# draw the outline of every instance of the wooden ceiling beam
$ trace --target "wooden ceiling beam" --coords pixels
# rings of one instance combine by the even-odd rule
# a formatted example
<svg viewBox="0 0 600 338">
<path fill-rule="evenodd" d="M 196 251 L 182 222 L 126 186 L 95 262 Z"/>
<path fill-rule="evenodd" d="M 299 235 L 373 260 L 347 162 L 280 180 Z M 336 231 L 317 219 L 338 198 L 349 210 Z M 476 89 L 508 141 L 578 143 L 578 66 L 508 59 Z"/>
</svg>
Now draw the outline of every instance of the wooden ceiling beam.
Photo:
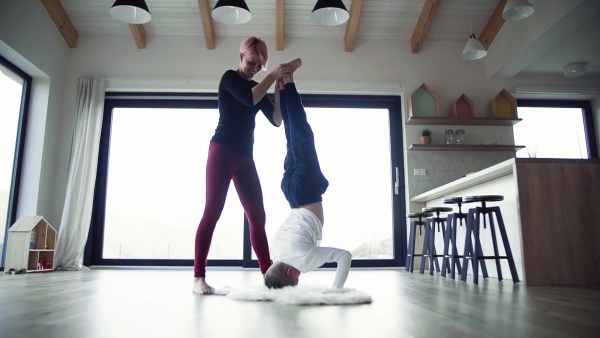
<svg viewBox="0 0 600 338">
<path fill-rule="evenodd" d="M 64 9 L 59 0 L 40 0 L 45 9 L 53 21 L 69 48 L 76 48 L 78 40 L 78 33 Z"/>
<path fill-rule="evenodd" d="M 495 38 L 505 22 L 502 16 L 503 11 L 506 4 L 507 0 L 500 0 L 496 8 L 479 37 L 479 40 L 486 50 L 489 48 Z"/>
<path fill-rule="evenodd" d="M 145 49 L 146 47 L 146 35 L 144 27 L 142 24 L 129 24 L 130 29 L 137 45 L 138 49 Z"/>
<path fill-rule="evenodd" d="M 211 14 L 210 1 L 208 0 L 198 0 L 199 7 L 204 33 L 207 49 L 211 50 L 215 49 L 215 39 L 214 26 Z"/>
<path fill-rule="evenodd" d="M 353 50 L 356 37 L 361 16 L 363 5 L 363 0 L 353 0 L 351 4 L 350 15 L 346 28 L 344 40 L 345 40 L 345 52 L 352 52 Z"/>
<path fill-rule="evenodd" d="M 428 31 L 437 11 L 438 8 L 442 0 L 426 0 L 413 33 L 411 40 L 411 48 L 413 54 L 418 54 L 420 51 Z"/>
<path fill-rule="evenodd" d="M 284 37 L 285 7 L 285 0 L 277 0 L 276 6 L 276 51 L 284 51 Z"/>
</svg>

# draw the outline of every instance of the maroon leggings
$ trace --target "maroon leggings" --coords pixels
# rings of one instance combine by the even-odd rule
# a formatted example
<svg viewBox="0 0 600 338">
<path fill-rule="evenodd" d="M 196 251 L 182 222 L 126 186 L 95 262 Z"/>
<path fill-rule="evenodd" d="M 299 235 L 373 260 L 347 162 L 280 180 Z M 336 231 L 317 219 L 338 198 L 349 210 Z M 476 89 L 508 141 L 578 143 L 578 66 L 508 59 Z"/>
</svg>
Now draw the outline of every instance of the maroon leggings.
<svg viewBox="0 0 600 338">
<path fill-rule="evenodd" d="M 206 172 L 206 200 L 205 209 L 197 230 L 195 244 L 194 277 L 205 277 L 207 258 L 214 230 L 223 210 L 230 181 L 233 180 L 236 190 L 249 221 L 251 243 L 257 256 L 261 272 L 264 274 L 271 264 L 269 249 L 265 229 L 266 218 L 264 209 L 262 192 L 258 175 L 253 159 L 239 154 L 227 147 L 218 143 L 211 142 L 209 148 Z"/>
</svg>

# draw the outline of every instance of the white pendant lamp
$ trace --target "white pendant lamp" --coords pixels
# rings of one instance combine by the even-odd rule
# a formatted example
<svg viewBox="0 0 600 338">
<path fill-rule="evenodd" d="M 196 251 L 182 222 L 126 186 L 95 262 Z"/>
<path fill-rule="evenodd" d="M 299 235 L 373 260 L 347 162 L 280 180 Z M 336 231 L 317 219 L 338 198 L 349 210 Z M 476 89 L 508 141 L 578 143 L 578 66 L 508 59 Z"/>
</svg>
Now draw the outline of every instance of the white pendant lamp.
<svg viewBox="0 0 600 338">
<path fill-rule="evenodd" d="M 148 7 L 144 0 L 116 0 L 110 10 L 110 13 L 112 17 L 120 21 L 130 24 L 142 24 L 146 23 L 150 21 L 151 17 Z"/>
<path fill-rule="evenodd" d="M 514 21 L 524 19 L 528 17 L 533 14 L 534 8 L 528 0 L 508 0 L 505 6 L 502 16 L 504 20 L 509 21 Z"/>
<path fill-rule="evenodd" d="M 475 60 L 480 59 L 486 56 L 487 52 L 481 43 L 477 39 L 473 33 L 471 33 L 470 37 L 462 53 L 462 58 L 466 60 Z"/>
<path fill-rule="evenodd" d="M 248 22 L 251 18 L 251 14 L 247 5 L 244 0 L 219 0 L 216 4 L 212 12 L 213 19 L 219 22 L 226 24 L 233 25 L 242 24 Z"/>
<path fill-rule="evenodd" d="M 466 45 L 462 53 L 462 58 L 466 60 L 475 60 L 483 58 L 487 55 L 487 51 L 483 46 L 477 39 L 473 33 L 471 18 L 471 13 L 469 13 L 469 19 L 470 29 L 471 33 Z M 471 2 L 471 8 L 473 3 Z"/>
<path fill-rule="evenodd" d="M 311 14 L 311 20 L 316 23 L 323 26 L 336 26 L 345 23 L 349 18 L 349 14 L 342 0 L 318 0 Z"/>
<path fill-rule="evenodd" d="M 564 77 L 569 78 L 577 77 L 583 75 L 587 72 L 586 65 L 585 63 L 574 63 L 569 65 L 568 65 L 563 68 L 563 73 Z"/>
</svg>

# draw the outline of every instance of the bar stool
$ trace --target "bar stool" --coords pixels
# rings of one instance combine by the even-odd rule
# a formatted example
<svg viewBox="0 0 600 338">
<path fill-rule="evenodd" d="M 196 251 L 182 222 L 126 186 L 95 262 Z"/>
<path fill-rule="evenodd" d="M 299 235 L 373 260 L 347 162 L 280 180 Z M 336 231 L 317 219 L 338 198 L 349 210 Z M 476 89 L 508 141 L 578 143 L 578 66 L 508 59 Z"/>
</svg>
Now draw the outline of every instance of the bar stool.
<svg viewBox="0 0 600 338">
<path fill-rule="evenodd" d="M 481 206 L 469 209 L 467 220 L 467 230 L 461 277 L 462 282 L 467 280 L 468 260 L 473 259 L 473 282 L 478 285 L 478 264 L 481 260 L 490 259 L 495 259 L 499 280 L 502 280 L 502 275 L 500 263 L 500 259 L 507 259 L 514 284 L 519 282 L 517 273 L 501 212 L 499 206 L 491 207 L 487 207 L 485 202 L 495 202 L 504 200 L 504 197 L 500 195 L 484 195 L 482 196 L 468 196 L 462 199 L 464 203 L 481 202 Z M 486 219 L 486 215 L 489 222 L 494 252 L 494 256 L 484 256 L 482 252 L 480 241 L 480 232 L 481 218 L 483 218 L 484 230 L 487 224 Z M 495 215 L 498 223 L 498 229 L 500 233 L 505 250 L 506 256 L 500 256 L 498 252 L 498 245 L 496 235 L 496 227 L 493 220 L 493 215 Z M 472 244 L 472 234 L 475 240 L 475 250 L 469 250 Z"/>
<path fill-rule="evenodd" d="M 406 215 L 408 219 L 415 218 L 419 219 L 411 221 L 410 226 L 409 242 L 407 250 L 406 265 L 406 271 L 413 272 L 414 261 L 414 257 L 420 257 L 422 254 L 415 254 L 416 227 L 419 226 L 419 235 L 423 234 L 421 233 L 421 227 L 425 225 L 425 221 L 423 221 L 423 218 L 433 216 L 433 213 L 421 212 L 416 213 L 410 213 Z"/>
<path fill-rule="evenodd" d="M 425 231 L 425 236 L 422 254 L 422 257 L 420 269 L 420 273 L 424 274 L 425 262 L 425 256 L 430 259 L 429 275 L 433 275 L 434 263 L 437 272 L 440 272 L 439 266 L 438 257 L 443 257 L 443 255 L 438 255 L 435 246 L 435 228 L 438 227 L 438 232 L 442 230 L 442 235 L 445 237 L 446 224 L 447 218 L 443 217 L 440 217 L 440 213 L 453 211 L 453 209 L 449 207 L 427 207 L 422 209 L 423 212 L 431 212 L 435 213 L 435 216 L 428 218 L 426 222 Z"/>
<path fill-rule="evenodd" d="M 466 224 L 467 215 L 462 212 L 462 205 L 463 201 L 462 197 L 450 197 L 442 200 L 443 203 L 448 204 L 456 204 L 458 207 L 458 212 L 455 212 L 448 215 L 444 246 L 444 249 L 442 261 L 442 276 L 445 277 L 447 268 L 450 263 L 451 279 L 455 279 L 455 267 L 456 267 L 460 275 L 462 271 L 460 260 L 463 256 L 458 254 L 458 248 L 456 240 L 457 238 L 457 227 Z M 488 277 L 485 261 L 481 259 L 480 264 L 484 278 Z M 472 244 L 469 248 L 469 253 L 473 252 Z M 452 254 L 449 253 L 451 245 L 452 249 Z M 481 246 L 479 246 L 481 256 Z"/>
</svg>

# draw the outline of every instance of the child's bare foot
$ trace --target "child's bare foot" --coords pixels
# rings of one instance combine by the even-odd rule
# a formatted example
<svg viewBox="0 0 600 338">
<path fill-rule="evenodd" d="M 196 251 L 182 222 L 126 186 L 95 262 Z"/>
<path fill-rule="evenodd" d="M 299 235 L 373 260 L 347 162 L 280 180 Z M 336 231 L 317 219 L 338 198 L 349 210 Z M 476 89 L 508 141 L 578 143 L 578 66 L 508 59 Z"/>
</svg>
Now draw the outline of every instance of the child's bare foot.
<svg viewBox="0 0 600 338">
<path fill-rule="evenodd" d="M 293 83 L 294 82 L 293 75 L 288 76 L 284 77 L 283 76 L 282 80 L 284 84 L 291 83 Z"/>
<path fill-rule="evenodd" d="M 204 276 L 199 278 L 194 278 L 194 281 L 193 292 L 206 295 L 210 295 L 215 293 L 215 289 L 206 283 Z"/>
<path fill-rule="evenodd" d="M 302 66 L 302 60 L 299 58 L 297 58 L 287 63 L 291 68 L 291 73 L 293 74 L 296 70 Z"/>
</svg>

